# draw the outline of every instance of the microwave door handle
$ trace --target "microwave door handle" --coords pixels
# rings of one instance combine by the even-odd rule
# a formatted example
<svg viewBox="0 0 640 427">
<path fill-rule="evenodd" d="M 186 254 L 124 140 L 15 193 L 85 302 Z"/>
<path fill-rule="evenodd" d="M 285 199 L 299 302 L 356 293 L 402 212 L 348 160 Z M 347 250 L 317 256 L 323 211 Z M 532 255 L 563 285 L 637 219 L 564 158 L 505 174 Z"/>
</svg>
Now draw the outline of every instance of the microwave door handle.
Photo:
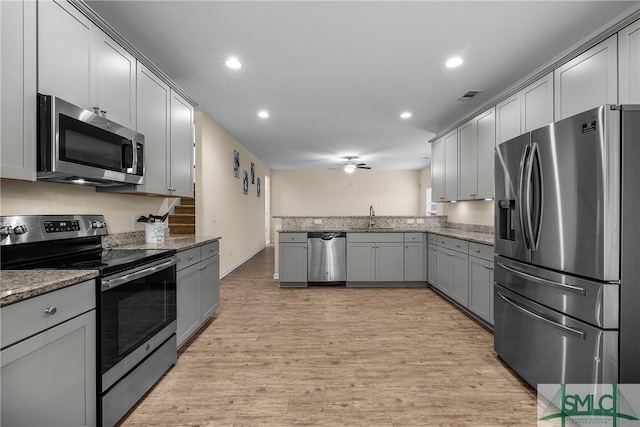
<svg viewBox="0 0 640 427">
<path fill-rule="evenodd" d="M 129 173 L 136 173 L 137 169 L 137 163 L 138 159 L 137 152 L 137 145 L 136 143 L 133 139 L 128 142 L 130 142 L 132 147 L 131 151 L 132 155 L 132 167 L 130 171 L 126 171 Z"/>
<path fill-rule="evenodd" d="M 525 211 L 525 203 L 523 202 L 525 179 L 525 168 L 527 164 L 527 160 L 530 148 L 528 144 L 523 150 L 519 168 L 518 187 L 518 214 L 520 227 L 523 237 L 526 249 L 530 249 L 529 240 L 526 228 L 525 227 L 525 217 L 524 219 Z"/>
</svg>

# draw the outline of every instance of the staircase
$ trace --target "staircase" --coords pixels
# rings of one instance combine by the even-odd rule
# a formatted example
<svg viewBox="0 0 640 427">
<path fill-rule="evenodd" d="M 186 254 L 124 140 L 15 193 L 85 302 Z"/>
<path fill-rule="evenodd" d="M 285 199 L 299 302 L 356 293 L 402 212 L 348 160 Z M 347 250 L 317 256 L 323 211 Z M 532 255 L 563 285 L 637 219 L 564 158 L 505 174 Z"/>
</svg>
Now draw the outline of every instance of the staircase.
<svg viewBox="0 0 640 427">
<path fill-rule="evenodd" d="M 171 236 L 182 236 L 195 235 L 195 198 L 181 198 L 181 204 L 176 206 L 175 207 L 175 214 L 170 214 L 168 224 Z"/>
</svg>

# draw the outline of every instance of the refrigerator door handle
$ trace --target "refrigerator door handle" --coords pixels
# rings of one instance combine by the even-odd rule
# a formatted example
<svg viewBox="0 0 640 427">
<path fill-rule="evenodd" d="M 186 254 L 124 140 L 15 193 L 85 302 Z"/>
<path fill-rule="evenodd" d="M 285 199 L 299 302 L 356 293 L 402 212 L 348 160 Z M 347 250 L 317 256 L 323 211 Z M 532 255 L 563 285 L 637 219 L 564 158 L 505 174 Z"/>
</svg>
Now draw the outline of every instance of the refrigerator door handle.
<svg viewBox="0 0 640 427">
<path fill-rule="evenodd" d="M 532 143 L 529 156 L 525 165 L 526 170 L 524 179 L 525 185 L 524 203 L 525 207 L 525 218 L 526 234 L 528 235 L 530 244 L 532 250 L 536 250 L 535 239 L 533 229 L 531 204 L 532 200 L 533 176 L 534 155 L 537 151 L 537 143 Z"/>
<path fill-rule="evenodd" d="M 523 272 L 512 267 L 506 265 L 502 263 L 498 262 L 499 266 L 510 272 L 525 278 L 550 286 L 573 292 L 579 293 L 586 296 L 586 288 L 581 286 L 571 285 L 563 283 L 553 281 L 546 279 L 527 273 Z"/>
<path fill-rule="evenodd" d="M 515 308 L 523 313 L 543 322 L 549 325 L 576 336 L 582 339 L 586 339 L 586 332 L 579 329 L 564 325 L 556 322 L 534 312 L 518 304 L 510 298 L 504 295 L 500 292 L 497 292 L 498 296 L 506 302 Z"/>
<path fill-rule="evenodd" d="M 528 144 L 524 149 L 522 155 L 520 163 L 519 173 L 518 192 L 518 212 L 520 227 L 523 235 L 523 239 L 525 244 L 526 249 L 530 249 L 529 237 L 525 228 L 524 211 L 525 204 L 523 202 L 523 197 L 524 193 L 523 189 L 525 182 L 525 169 L 527 162 L 530 148 Z"/>
<path fill-rule="evenodd" d="M 532 214 L 530 205 L 528 208 L 528 215 L 530 231 L 532 250 L 537 251 L 540 239 L 543 209 L 543 191 L 542 168 L 538 142 L 532 143 L 532 148 L 530 158 L 528 184 L 529 185 L 533 186 L 533 196 L 535 201 L 535 205 L 537 209 L 536 221 L 535 228 L 532 223 Z M 537 165 L 537 181 L 534 183 L 532 174 L 534 165 Z"/>
</svg>

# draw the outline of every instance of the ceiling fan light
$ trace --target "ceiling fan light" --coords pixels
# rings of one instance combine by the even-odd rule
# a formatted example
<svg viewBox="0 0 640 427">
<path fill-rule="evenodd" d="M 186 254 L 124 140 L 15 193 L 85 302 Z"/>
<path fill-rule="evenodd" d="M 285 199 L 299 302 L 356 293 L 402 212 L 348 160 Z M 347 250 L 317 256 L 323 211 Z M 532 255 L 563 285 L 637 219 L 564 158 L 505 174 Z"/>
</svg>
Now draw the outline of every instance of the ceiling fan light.
<svg viewBox="0 0 640 427">
<path fill-rule="evenodd" d="M 354 172 L 356 168 L 357 167 L 353 164 L 345 164 L 343 168 L 344 172 L 350 174 Z"/>
</svg>

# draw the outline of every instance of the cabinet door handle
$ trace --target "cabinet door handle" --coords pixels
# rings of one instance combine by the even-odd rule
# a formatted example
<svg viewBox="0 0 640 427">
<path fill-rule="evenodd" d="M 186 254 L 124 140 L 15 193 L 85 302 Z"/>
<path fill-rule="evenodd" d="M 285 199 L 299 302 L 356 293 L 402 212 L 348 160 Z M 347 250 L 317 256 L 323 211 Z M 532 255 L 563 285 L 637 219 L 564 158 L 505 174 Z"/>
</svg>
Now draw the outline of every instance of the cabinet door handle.
<svg viewBox="0 0 640 427">
<path fill-rule="evenodd" d="M 406 245 L 405 248 L 408 248 L 410 246 Z"/>
<path fill-rule="evenodd" d="M 460 245 L 461 244 L 456 244 L 456 248 L 457 246 L 459 249 Z"/>
<path fill-rule="evenodd" d="M 192 256 L 188 257 L 188 260 L 192 260 L 194 257 L 195 256 Z"/>
<path fill-rule="evenodd" d="M 416 238 L 416 236 L 412 236 L 412 240 L 415 240 Z"/>
<path fill-rule="evenodd" d="M 451 253 L 446 254 L 449 256 L 453 256 L 453 254 Z"/>
<path fill-rule="evenodd" d="M 201 271 L 207 268 L 206 266 L 203 266 L 198 269 Z"/>
<path fill-rule="evenodd" d="M 475 251 L 475 252 L 479 253 L 477 252 L 480 252 L 480 250 L 476 248 Z"/>
<path fill-rule="evenodd" d="M 57 308 L 54 306 L 52 306 L 46 309 L 45 308 L 45 313 L 51 315 L 55 314 L 57 312 Z"/>
</svg>

